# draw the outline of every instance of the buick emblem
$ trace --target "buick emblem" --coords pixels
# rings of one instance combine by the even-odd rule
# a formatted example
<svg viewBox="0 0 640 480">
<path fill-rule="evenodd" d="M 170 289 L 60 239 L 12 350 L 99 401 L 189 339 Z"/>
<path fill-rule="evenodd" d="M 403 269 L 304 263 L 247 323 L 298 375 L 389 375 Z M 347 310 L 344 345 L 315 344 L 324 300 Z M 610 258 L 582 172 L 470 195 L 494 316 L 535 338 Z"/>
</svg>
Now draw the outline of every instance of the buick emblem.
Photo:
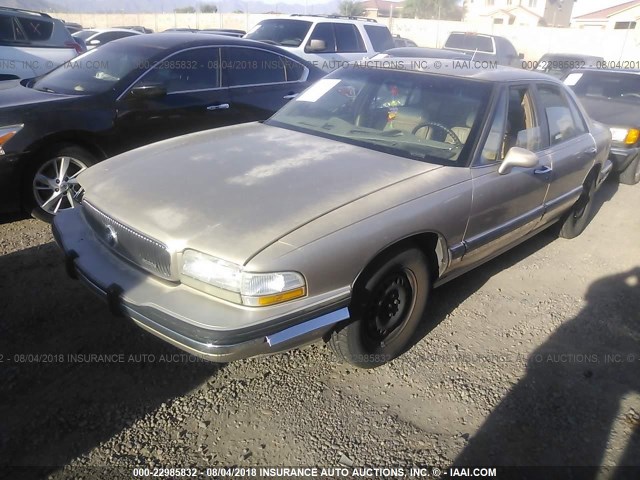
<svg viewBox="0 0 640 480">
<path fill-rule="evenodd" d="M 117 245 L 118 241 L 118 238 L 117 233 L 114 228 L 110 225 L 105 225 L 105 239 L 108 245 L 113 248 Z"/>
</svg>

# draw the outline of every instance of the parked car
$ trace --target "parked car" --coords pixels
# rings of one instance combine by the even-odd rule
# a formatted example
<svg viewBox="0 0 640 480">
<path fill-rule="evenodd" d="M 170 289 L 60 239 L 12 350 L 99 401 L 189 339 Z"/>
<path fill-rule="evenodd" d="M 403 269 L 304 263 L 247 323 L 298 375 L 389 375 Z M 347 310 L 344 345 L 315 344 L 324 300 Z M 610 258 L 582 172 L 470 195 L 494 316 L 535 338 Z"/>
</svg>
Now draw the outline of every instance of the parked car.
<svg viewBox="0 0 640 480">
<path fill-rule="evenodd" d="M 145 329 L 189 352 L 213 360 L 224 361 L 288 349 L 315 340 L 326 339 L 340 358 L 363 368 L 383 364 L 408 349 L 427 310 L 431 287 L 440 285 L 558 222 L 560 235 L 572 239 L 584 230 L 590 218 L 595 189 L 606 176 L 610 131 L 588 118 L 569 89 L 548 75 L 520 70 L 466 70 L 447 64 L 437 73 L 385 67 L 391 62 L 370 60 L 353 68 L 343 68 L 320 80 L 264 123 L 253 123 L 178 137 L 123 154 L 84 171 L 77 179 L 87 193 L 81 207 L 56 215 L 52 231 L 66 255 L 68 271 L 104 297 L 114 313 L 128 316 Z"/>
<path fill-rule="evenodd" d="M 351 61 L 361 60 L 394 47 L 393 39 L 386 25 L 379 24 L 373 19 L 364 19 L 331 15 L 294 15 L 287 17 L 262 20 L 246 34 L 245 38 L 261 41 L 279 46 L 303 58 L 326 71 L 332 71 Z"/>
<path fill-rule="evenodd" d="M 75 179 L 78 173 L 94 163 L 126 150 L 172 136 L 220 126 L 265 119 L 314 81 L 324 75 L 322 71 L 282 50 L 262 43 L 228 37 L 175 33 L 137 35 L 114 41 L 85 54 L 42 77 L 27 82 L 9 81 L 0 86 L 0 208 L 13 211 L 21 207 L 39 219 L 48 220 L 62 209 L 72 207 L 81 193 Z"/>
<path fill-rule="evenodd" d="M 447 50 L 435 48 L 417 47 L 401 47 L 399 48 L 392 48 L 373 57 L 375 59 L 391 57 L 400 58 L 412 58 L 435 59 L 446 59 L 469 60 L 470 57 L 463 53 Z"/>
<path fill-rule="evenodd" d="M 413 41 L 407 38 L 402 37 L 399 35 L 394 35 L 393 38 L 394 46 L 398 48 L 401 47 L 417 47 L 418 45 Z"/>
<path fill-rule="evenodd" d="M 83 30 L 83 26 L 80 24 L 73 22 L 67 22 L 63 20 L 62 20 L 67 31 L 72 35 L 77 32 Z"/>
<path fill-rule="evenodd" d="M 535 63 L 535 70 L 543 72 L 559 78 L 564 78 L 570 71 L 575 69 L 590 68 L 596 67 L 604 61 L 603 57 L 579 54 L 547 53 L 542 56 L 539 61 Z"/>
<path fill-rule="evenodd" d="M 621 183 L 632 185 L 640 182 L 640 70 L 613 70 L 588 69 L 569 73 L 564 82 L 572 88 L 591 117 L 610 127 L 613 139 L 610 156 Z"/>
<path fill-rule="evenodd" d="M 517 67 L 521 67 L 520 59 L 524 58 L 522 54 L 519 54 L 513 45 L 507 38 L 494 35 L 481 34 L 469 32 L 451 32 L 447 39 L 443 48 L 446 49 L 464 53 L 480 61 L 495 61 L 499 65 Z"/>
<path fill-rule="evenodd" d="M 47 14 L 28 10 L 0 7 L 0 80 L 36 77 L 47 72 L 78 55 L 81 51 L 81 47 L 72 37 L 61 20 L 55 19 Z"/>
<path fill-rule="evenodd" d="M 204 33 L 221 35 L 228 36 L 236 37 L 240 38 L 246 35 L 246 31 L 242 30 L 232 29 L 202 29 L 197 32 L 200 33 Z"/>
<path fill-rule="evenodd" d="M 107 29 L 97 29 L 83 30 L 73 35 L 75 39 L 84 41 L 85 45 L 88 50 L 98 47 L 115 40 L 141 34 L 139 31 L 114 28 L 109 28 Z"/>
<path fill-rule="evenodd" d="M 132 25 L 134 26 L 118 26 L 113 28 L 117 28 L 130 30 L 134 30 L 139 32 L 148 34 L 149 33 L 154 33 L 153 29 L 146 28 L 148 27 Z"/>
</svg>

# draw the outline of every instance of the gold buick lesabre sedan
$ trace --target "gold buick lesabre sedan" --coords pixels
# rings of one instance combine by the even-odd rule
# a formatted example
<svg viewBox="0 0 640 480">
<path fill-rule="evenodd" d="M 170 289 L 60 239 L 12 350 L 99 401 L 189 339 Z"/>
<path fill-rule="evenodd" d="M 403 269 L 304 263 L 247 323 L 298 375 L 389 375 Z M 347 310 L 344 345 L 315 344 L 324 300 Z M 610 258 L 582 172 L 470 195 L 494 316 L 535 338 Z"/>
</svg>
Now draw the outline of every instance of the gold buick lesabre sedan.
<svg viewBox="0 0 640 480">
<path fill-rule="evenodd" d="M 612 167 L 607 158 L 611 140 L 610 131 L 589 118 L 568 88 L 548 75 L 507 68 L 479 72 L 444 60 L 442 69 L 421 71 L 425 61 L 396 59 L 348 66 L 323 78 L 266 121 L 189 134 L 127 152 L 88 169 L 77 178 L 85 193 L 82 204 L 55 217 L 54 236 L 65 253 L 68 271 L 106 299 L 113 312 L 130 318 L 143 328 L 186 351 L 219 362 L 285 350 L 319 340 L 327 341 L 341 359 L 364 368 L 377 366 L 401 354 L 410 346 L 418 326 L 428 315 L 428 302 L 432 288 L 460 275 L 555 223 L 562 238 L 579 236 L 590 220 L 593 195 Z"/>
</svg>

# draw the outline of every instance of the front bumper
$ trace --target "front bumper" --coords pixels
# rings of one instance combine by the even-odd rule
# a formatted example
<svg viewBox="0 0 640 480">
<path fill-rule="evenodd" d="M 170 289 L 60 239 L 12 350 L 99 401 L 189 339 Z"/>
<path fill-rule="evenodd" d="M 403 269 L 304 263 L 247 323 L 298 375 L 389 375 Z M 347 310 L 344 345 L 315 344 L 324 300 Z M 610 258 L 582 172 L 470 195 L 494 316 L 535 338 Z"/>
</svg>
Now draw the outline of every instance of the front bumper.
<svg viewBox="0 0 640 480">
<path fill-rule="evenodd" d="M 114 314 L 130 318 L 142 328 L 185 351 L 208 360 L 224 362 L 254 356 L 279 352 L 317 341 L 325 336 L 339 323 L 349 319 L 348 305 L 350 300 L 350 289 L 346 287 L 321 296 L 268 307 L 244 307 L 219 300 L 186 286 L 161 280 L 154 277 L 117 256 L 99 241 L 85 222 L 80 208 L 63 211 L 54 218 L 53 233 L 57 243 L 63 249 L 68 275 L 81 280 L 95 293 L 105 300 Z"/>
<path fill-rule="evenodd" d="M 613 170 L 618 173 L 624 171 L 630 163 L 631 164 L 640 154 L 640 147 L 632 147 L 628 148 L 616 146 L 611 146 L 609 158 L 613 163 Z"/>
</svg>

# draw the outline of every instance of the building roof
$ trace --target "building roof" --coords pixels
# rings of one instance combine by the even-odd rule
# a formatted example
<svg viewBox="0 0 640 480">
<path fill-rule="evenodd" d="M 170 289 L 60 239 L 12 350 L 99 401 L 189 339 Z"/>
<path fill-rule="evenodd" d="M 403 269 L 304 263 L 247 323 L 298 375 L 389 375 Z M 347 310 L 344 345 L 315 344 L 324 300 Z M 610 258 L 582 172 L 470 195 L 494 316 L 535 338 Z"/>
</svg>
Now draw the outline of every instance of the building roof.
<svg viewBox="0 0 640 480">
<path fill-rule="evenodd" d="M 375 0 L 366 0 L 361 2 L 362 6 L 368 9 L 390 10 L 393 6 L 394 9 L 398 8 L 402 8 L 404 5 L 404 1 Z"/>
<path fill-rule="evenodd" d="M 633 0 L 628 2 L 617 5 L 607 8 L 592 12 L 591 13 L 575 17 L 574 20 L 605 20 L 614 15 L 624 12 L 624 11 L 637 6 L 640 6 L 640 0 Z"/>
<path fill-rule="evenodd" d="M 522 12 L 539 19 L 542 17 L 531 11 L 521 6 L 510 7 L 512 8 L 502 9 L 497 9 L 491 12 L 480 15 L 485 16 L 492 17 L 499 13 L 504 13 L 514 17 L 516 16 L 518 12 Z"/>
</svg>

